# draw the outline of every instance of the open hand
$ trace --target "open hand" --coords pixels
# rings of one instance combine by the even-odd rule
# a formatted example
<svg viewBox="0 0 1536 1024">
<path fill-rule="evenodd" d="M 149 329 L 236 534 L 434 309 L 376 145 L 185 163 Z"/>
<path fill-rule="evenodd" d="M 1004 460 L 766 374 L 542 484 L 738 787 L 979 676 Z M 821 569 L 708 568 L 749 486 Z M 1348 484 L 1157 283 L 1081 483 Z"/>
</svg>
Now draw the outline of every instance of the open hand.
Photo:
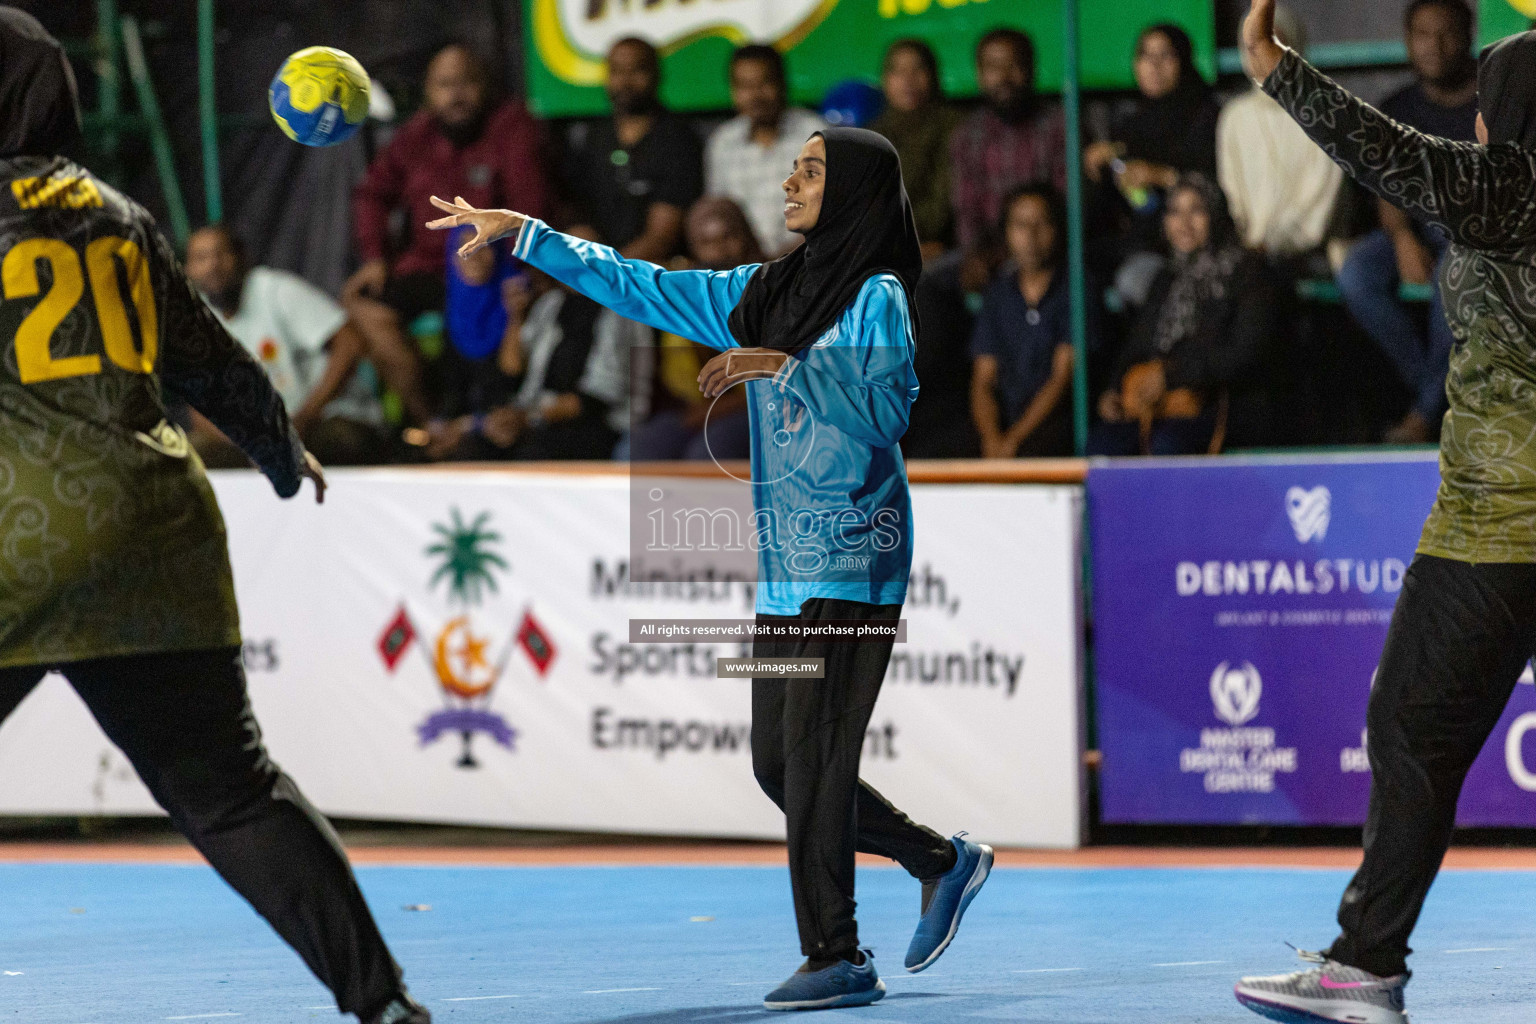
<svg viewBox="0 0 1536 1024">
<path fill-rule="evenodd" d="M 718 396 L 734 384 L 750 380 L 773 377 L 782 367 L 788 356 L 784 352 L 767 348 L 739 348 L 726 351 L 709 360 L 700 371 L 697 378 L 702 395 L 711 398 Z"/>
<path fill-rule="evenodd" d="M 1256 83 L 1261 85 L 1269 78 L 1284 56 L 1285 48 L 1275 39 L 1276 0 L 1252 0 L 1251 10 L 1243 25 L 1241 41 L 1246 67 Z"/>
<path fill-rule="evenodd" d="M 434 195 L 430 197 L 431 204 L 451 215 L 425 223 L 429 230 L 449 230 L 463 226 L 473 227 L 476 233 L 470 240 L 460 247 L 457 254 L 462 259 L 497 240 L 517 232 L 528 217 L 509 210 L 499 209 L 482 210 L 474 208 L 461 197 L 456 197 L 452 205 Z"/>
</svg>

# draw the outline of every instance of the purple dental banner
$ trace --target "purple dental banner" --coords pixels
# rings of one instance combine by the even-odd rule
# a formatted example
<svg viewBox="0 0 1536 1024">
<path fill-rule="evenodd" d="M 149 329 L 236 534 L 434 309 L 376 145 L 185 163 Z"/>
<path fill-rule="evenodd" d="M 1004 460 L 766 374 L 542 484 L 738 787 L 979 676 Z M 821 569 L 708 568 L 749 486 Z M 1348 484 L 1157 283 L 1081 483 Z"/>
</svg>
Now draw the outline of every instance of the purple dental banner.
<svg viewBox="0 0 1536 1024">
<path fill-rule="evenodd" d="M 1087 479 L 1093 567 L 1094 646 L 1103 821 L 1110 823 L 1352 825 L 1363 823 L 1371 780 L 1363 743 L 1368 696 L 1394 604 L 1438 484 L 1438 464 L 1431 454 L 1201 460 L 1117 460 L 1094 464 Z M 1470 774 L 1459 805 L 1460 825 L 1536 827 L 1536 691 L 1528 671 Z"/>
</svg>

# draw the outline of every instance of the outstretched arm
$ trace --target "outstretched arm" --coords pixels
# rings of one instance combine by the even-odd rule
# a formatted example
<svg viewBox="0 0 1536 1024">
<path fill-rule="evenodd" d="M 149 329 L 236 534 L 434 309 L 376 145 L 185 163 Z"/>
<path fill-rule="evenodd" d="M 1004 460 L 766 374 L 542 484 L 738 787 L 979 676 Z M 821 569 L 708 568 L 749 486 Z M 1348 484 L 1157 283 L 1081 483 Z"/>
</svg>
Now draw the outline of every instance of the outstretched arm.
<svg viewBox="0 0 1536 1024">
<path fill-rule="evenodd" d="M 726 324 L 757 265 L 750 265 L 726 272 L 670 271 L 641 260 L 627 259 L 610 247 L 564 235 L 537 220 L 506 210 L 476 210 L 459 198 L 452 205 L 433 196 L 432 202 L 450 215 L 426 224 L 434 231 L 472 225 L 477 234 L 459 250 L 464 256 L 498 239 L 516 234 L 516 256 L 620 315 L 720 350 L 738 347 Z"/>
<path fill-rule="evenodd" d="M 1536 242 L 1536 157 L 1512 146 L 1488 147 L 1429 137 L 1393 120 L 1352 95 L 1273 39 L 1274 0 L 1255 0 L 1243 33 L 1243 45 L 1250 72 L 1325 152 L 1349 174 L 1380 197 L 1420 219 L 1443 227 L 1458 242 L 1479 249 L 1507 248 Z"/>
</svg>

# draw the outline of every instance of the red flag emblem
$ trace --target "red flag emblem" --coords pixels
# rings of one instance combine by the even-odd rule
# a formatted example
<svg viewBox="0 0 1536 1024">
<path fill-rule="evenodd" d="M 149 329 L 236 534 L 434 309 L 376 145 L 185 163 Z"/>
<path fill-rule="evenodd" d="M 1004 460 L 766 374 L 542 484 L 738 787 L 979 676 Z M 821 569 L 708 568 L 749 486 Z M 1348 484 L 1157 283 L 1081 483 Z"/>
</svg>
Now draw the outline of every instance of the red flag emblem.
<svg viewBox="0 0 1536 1024">
<path fill-rule="evenodd" d="M 415 628 L 402 605 L 379 639 L 377 646 L 383 660 L 391 673 L 416 638 Z"/>
<path fill-rule="evenodd" d="M 546 674 L 556 655 L 556 649 L 549 636 L 529 612 L 525 611 L 517 635 L 517 641 L 533 662 L 541 676 Z"/>
</svg>

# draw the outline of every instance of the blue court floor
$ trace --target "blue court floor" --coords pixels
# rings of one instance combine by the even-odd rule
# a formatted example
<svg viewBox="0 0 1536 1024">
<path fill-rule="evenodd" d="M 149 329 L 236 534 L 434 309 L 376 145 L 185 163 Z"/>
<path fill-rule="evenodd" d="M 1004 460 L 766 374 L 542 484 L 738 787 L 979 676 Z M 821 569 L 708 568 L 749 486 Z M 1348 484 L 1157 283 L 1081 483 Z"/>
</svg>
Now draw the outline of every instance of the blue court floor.
<svg viewBox="0 0 1536 1024">
<path fill-rule="evenodd" d="M 363 867 L 358 875 L 415 993 L 446 1023 L 662 1024 L 783 1019 L 760 1009 L 762 995 L 799 963 L 785 870 L 759 867 L 467 868 Z M 1242 973 L 1288 970 L 1294 962 L 1283 940 L 1314 949 L 1330 940 L 1333 906 L 1347 875 L 1339 871 L 1218 869 L 998 869 L 973 905 L 958 939 L 937 966 L 909 976 L 900 967 L 918 905 L 917 885 L 896 869 L 860 869 L 861 928 L 891 991 L 871 1008 L 822 1012 L 813 1020 L 918 1023 L 964 1021 L 1184 1024 L 1257 1021 L 1231 999 L 1231 981 Z M 204 866 L 0 863 L 0 1024 L 133 1024 L 176 1020 L 276 1024 L 339 1019 L 326 993 L 258 918 Z M 1418 935 L 1409 1005 L 1415 1024 L 1529 1024 L 1536 1019 L 1536 872 L 1447 872 L 1433 893 Z"/>
</svg>

